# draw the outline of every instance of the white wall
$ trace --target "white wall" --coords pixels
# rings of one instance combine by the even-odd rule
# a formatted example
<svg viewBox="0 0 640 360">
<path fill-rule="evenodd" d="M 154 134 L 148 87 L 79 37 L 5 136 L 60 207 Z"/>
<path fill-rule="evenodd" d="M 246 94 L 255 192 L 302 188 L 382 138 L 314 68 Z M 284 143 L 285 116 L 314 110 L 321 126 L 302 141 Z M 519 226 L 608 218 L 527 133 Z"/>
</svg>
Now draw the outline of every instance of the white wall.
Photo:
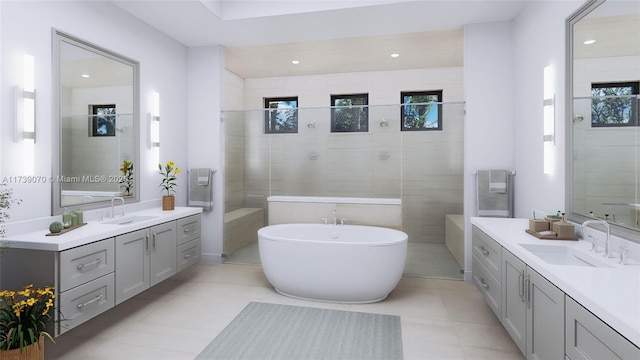
<svg viewBox="0 0 640 360">
<path fill-rule="evenodd" d="M 189 94 L 188 105 L 189 111 L 186 123 L 182 122 L 182 126 L 188 128 L 188 150 L 189 168 L 211 168 L 217 171 L 213 174 L 214 197 L 214 206 L 212 212 L 202 212 L 202 261 L 220 263 L 223 250 L 223 242 L 224 192 L 223 186 L 224 182 L 223 157 L 223 147 L 222 132 L 220 120 L 220 105 L 222 101 L 223 75 L 224 67 L 222 47 L 212 46 L 206 47 L 190 48 L 188 54 L 188 80 Z"/>
<path fill-rule="evenodd" d="M 0 109 L 1 177 L 23 176 L 21 152 L 21 144 L 13 142 L 13 103 L 12 86 L 22 84 L 22 59 L 24 52 L 35 57 L 35 68 L 37 139 L 35 150 L 35 175 L 49 177 L 51 173 L 52 151 L 51 137 L 52 127 L 51 119 L 52 79 L 52 45 L 51 33 L 54 28 L 129 57 L 140 62 L 140 101 L 141 137 L 140 192 L 142 201 L 159 199 L 161 195 L 159 186 L 161 176 L 157 174 L 157 164 L 152 164 L 151 154 L 147 146 L 146 118 L 152 107 L 152 91 L 160 92 L 162 126 L 161 133 L 161 161 L 174 160 L 180 167 L 187 168 L 187 129 L 186 125 L 187 93 L 187 48 L 139 21 L 108 2 L 9 2 L 1 1 L 0 5 L 1 57 L 1 96 Z M 11 213 L 12 221 L 49 216 L 51 211 L 51 183 L 37 184 L 12 184 L 15 197 L 23 200 L 22 204 L 13 207 Z M 186 205 L 186 172 L 178 178 L 177 205 Z"/>
<path fill-rule="evenodd" d="M 515 217 L 529 217 L 533 208 L 551 212 L 564 209 L 565 201 L 565 51 L 565 19 L 581 5 L 584 1 L 534 1 L 518 16 L 513 27 L 514 79 L 514 153 L 514 161 L 516 169 Z M 553 70 L 555 100 L 555 130 L 556 138 L 553 157 L 555 165 L 552 174 L 547 175 L 543 174 L 543 105 L 543 69 L 549 65 Z"/>
<path fill-rule="evenodd" d="M 467 111 L 465 122 L 465 280 L 470 281 L 471 261 L 471 228 L 468 218 L 476 215 L 475 171 L 482 168 L 512 168 L 516 171 L 515 182 L 515 217 L 529 217 L 532 208 L 551 211 L 564 208 L 565 194 L 564 174 L 565 136 L 564 124 L 565 74 L 565 19 L 584 2 L 583 1 L 531 1 L 518 17 L 510 22 L 467 25 L 465 29 L 465 96 Z M 543 68 L 550 65 L 554 70 L 554 91 L 556 99 L 556 140 L 554 156 L 555 164 L 553 175 L 543 175 L 542 122 Z"/>
<path fill-rule="evenodd" d="M 512 23 L 507 22 L 468 25 L 464 29 L 464 75 L 466 110 L 464 133 L 464 183 L 465 245 L 465 280 L 470 281 L 471 271 L 471 228 L 469 217 L 477 216 L 476 203 L 475 174 L 480 169 L 514 169 L 513 114 L 513 87 Z M 519 180 L 519 173 L 515 180 L 516 185 Z"/>
</svg>

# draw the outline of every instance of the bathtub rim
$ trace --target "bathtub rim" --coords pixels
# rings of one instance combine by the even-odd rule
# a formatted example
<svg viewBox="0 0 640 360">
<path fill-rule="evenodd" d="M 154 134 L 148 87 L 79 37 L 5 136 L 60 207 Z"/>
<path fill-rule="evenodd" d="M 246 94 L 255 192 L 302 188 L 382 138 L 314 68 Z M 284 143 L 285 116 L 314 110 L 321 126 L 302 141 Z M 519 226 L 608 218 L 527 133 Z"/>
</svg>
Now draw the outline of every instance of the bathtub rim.
<svg viewBox="0 0 640 360">
<path fill-rule="evenodd" d="M 264 239 L 269 241 L 286 242 L 299 242 L 321 244 L 330 244 L 340 246 L 396 246 L 408 242 L 408 234 L 400 230 L 378 226 L 362 225 L 354 225 L 350 224 L 344 225 L 328 225 L 313 223 L 289 223 L 285 224 L 277 224 L 265 226 L 257 230 L 258 240 Z M 318 227 L 346 227 L 357 228 L 378 229 L 382 229 L 398 233 L 400 233 L 403 238 L 398 240 L 385 240 L 384 242 L 376 241 L 377 242 L 367 241 L 358 242 L 350 241 L 335 241 L 335 239 L 323 240 L 316 240 L 278 237 L 264 233 L 263 229 L 279 227 L 294 226 L 300 227 L 309 226 Z"/>
<path fill-rule="evenodd" d="M 311 196 L 291 196 L 273 195 L 267 197 L 267 202 L 290 202 L 313 203 L 325 203 L 348 204 L 366 204 L 389 205 L 402 205 L 402 200 L 399 198 L 370 198 L 348 197 L 333 197 Z"/>
</svg>

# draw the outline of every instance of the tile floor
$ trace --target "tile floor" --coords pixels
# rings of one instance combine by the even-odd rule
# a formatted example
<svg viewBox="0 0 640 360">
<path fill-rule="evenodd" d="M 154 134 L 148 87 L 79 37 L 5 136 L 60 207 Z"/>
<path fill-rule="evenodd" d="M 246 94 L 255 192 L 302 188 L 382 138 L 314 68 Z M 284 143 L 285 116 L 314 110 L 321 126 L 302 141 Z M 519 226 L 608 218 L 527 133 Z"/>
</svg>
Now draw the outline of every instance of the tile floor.
<svg viewBox="0 0 640 360">
<path fill-rule="evenodd" d="M 268 284 L 260 267 L 234 264 L 208 265 L 202 264 L 193 267 L 127 301 L 57 338 L 57 344 L 46 344 L 46 359 L 192 359 L 251 301 L 256 301 L 388 314 L 401 316 L 404 353 L 404 359 L 524 359 L 506 332 L 473 286 L 460 281 L 405 277 L 387 299 L 379 303 L 351 305 L 314 302 L 292 299 L 279 294 Z"/>
</svg>

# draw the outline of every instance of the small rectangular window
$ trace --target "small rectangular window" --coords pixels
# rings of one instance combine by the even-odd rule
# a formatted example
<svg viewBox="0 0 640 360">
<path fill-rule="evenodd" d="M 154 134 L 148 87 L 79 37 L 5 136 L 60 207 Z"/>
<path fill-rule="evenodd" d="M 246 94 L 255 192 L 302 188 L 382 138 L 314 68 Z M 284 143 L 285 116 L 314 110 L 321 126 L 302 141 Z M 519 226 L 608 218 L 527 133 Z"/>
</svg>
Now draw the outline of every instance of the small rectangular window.
<svg viewBox="0 0 640 360">
<path fill-rule="evenodd" d="M 116 136 L 116 105 L 114 104 L 99 105 L 91 104 L 89 107 L 89 111 L 92 116 L 91 117 L 89 129 L 90 129 L 90 136 L 95 137 Z"/>
<path fill-rule="evenodd" d="M 593 127 L 608 127 L 631 126 L 638 126 L 638 104 L 637 95 L 639 94 L 640 82 L 622 82 L 620 83 L 596 83 L 592 84 L 592 95 L 591 104 L 592 118 L 591 122 Z"/>
<path fill-rule="evenodd" d="M 331 95 L 331 132 L 368 132 L 368 94 L 351 94 L 349 95 Z"/>
<path fill-rule="evenodd" d="M 423 91 L 401 92 L 401 131 L 407 131 L 442 130 L 442 100 L 443 90 L 437 90 L 435 91 Z"/>
<path fill-rule="evenodd" d="M 278 98 L 264 98 L 265 118 L 265 134 L 284 133 L 298 133 L 298 97 L 280 97 Z"/>
</svg>

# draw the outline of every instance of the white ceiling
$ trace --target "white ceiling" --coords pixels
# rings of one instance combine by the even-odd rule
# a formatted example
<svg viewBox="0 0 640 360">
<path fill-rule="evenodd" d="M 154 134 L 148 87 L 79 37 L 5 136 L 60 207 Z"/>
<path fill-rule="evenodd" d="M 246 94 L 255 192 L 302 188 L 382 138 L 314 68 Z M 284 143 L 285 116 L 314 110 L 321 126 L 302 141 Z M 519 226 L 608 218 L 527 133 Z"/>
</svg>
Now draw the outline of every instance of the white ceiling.
<svg viewBox="0 0 640 360">
<path fill-rule="evenodd" d="M 227 57 L 227 68 L 243 77 L 281 76 L 287 74 L 282 58 L 288 62 L 303 55 L 310 59 L 324 59 L 322 66 L 301 62 L 301 67 L 295 70 L 295 74 L 319 73 L 381 69 L 415 68 L 415 60 L 391 63 L 387 54 L 379 56 L 380 47 L 375 44 L 388 43 L 390 39 L 399 44 L 406 43 L 413 44 L 393 51 L 401 52 L 401 59 L 427 59 L 433 56 L 434 46 L 415 46 L 416 35 L 428 39 L 428 32 L 436 31 L 445 35 L 451 30 L 461 30 L 465 24 L 511 20 L 524 8 L 529 0 L 451 0 L 447 1 L 425 0 L 411 1 L 389 0 L 356 0 L 349 1 L 327 0 L 290 0 L 286 1 L 262 0 L 179 0 L 161 1 L 139 0 L 111 0 L 115 5 L 188 47 L 223 45 L 229 54 L 236 54 L 233 60 Z M 360 60 L 352 60 L 353 68 L 345 69 L 343 61 L 327 62 L 327 47 L 331 48 L 334 54 L 353 53 L 353 43 L 368 44 L 359 48 Z M 268 58 L 278 58 L 278 61 L 263 61 L 255 58 L 256 50 Z"/>
<path fill-rule="evenodd" d="M 530 0 L 451 0 L 447 1 L 427 0 L 410 1 L 374 0 L 348 1 L 326 0 L 253 1 L 241 0 L 212 1 L 202 0 L 178 0 L 160 1 L 138 0 L 111 0 L 114 4 L 183 44 L 190 47 L 216 45 L 235 47 L 356 37 L 408 33 L 461 28 L 464 24 L 509 20 L 515 17 Z"/>
</svg>

